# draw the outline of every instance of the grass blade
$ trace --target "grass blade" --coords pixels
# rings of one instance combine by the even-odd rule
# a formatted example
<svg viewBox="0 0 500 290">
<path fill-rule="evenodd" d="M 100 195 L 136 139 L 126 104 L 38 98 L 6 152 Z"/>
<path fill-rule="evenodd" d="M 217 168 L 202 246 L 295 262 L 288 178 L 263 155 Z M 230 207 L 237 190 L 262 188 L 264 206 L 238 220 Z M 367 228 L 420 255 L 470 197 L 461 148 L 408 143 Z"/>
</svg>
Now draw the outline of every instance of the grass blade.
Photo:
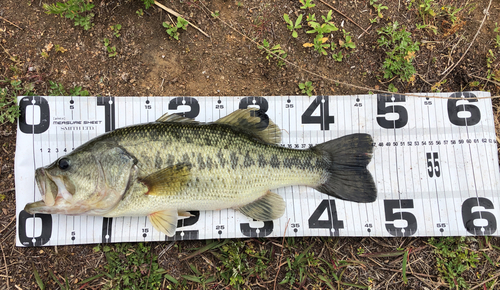
<svg viewBox="0 0 500 290">
<path fill-rule="evenodd" d="M 407 284 L 408 282 L 407 275 L 406 277 L 406 272 L 408 256 L 408 251 L 404 251 L 404 253 L 402 263 L 402 274 L 404 283 Z"/>
<path fill-rule="evenodd" d="M 31 264 L 33 265 L 33 271 L 35 279 L 37 284 L 40 288 L 41 290 L 45 290 L 45 286 L 42 280 L 39 275 L 39 274 L 34 265 L 35 264 Z"/>
</svg>

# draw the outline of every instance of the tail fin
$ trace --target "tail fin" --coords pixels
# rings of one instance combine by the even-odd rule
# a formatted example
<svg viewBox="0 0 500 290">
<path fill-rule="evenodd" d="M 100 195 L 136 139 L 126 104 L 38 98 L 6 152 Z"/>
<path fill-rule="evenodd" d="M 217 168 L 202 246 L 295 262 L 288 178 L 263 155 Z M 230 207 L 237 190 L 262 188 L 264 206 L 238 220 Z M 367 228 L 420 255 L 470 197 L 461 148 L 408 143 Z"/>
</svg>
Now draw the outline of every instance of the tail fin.
<svg viewBox="0 0 500 290">
<path fill-rule="evenodd" d="M 371 136 L 367 134 L 352 134 L 314 146 L 312 150 L 323 156 L 329 164 L 327 170 L 328 174 L 326 182 L 316 187 L 317 191 L 345 200 L 357 202 L 372 202 L 376 200 L 377 196 L 377 190 L 373 179 L 370 172 L 365 167 L 370 163 L 373 151 L 373 140 Z"/>
</svg>

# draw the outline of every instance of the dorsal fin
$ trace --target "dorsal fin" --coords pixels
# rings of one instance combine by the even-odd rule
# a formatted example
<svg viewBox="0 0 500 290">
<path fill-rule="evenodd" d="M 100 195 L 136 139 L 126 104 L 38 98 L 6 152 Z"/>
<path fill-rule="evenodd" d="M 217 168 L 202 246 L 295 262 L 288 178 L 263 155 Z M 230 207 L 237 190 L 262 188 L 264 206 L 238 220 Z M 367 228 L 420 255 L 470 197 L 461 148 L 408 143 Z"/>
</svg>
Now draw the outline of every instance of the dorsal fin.
<svg viewBox="0 0 500 290">
<path fill-rule="evenodd" d="M 198 122 L 190 118 L 188 118 L 181 116 L 177 114 L 172 114 L 166 113 L 156 120 L 156 122 L 177 122 L 194 123 L 198 123 Z"/>
<path fill-rule="evenodd" d="M 226 124 L 240 128 L 245 130 L 253 134 L 261 139 L 266 142 L 274 144 L 280 143 L 281 139 L 281 131 L 279 127 L 261 110 L 254 108 L 250 108 L 246 109 L 240 109 L 216 121 L 215 123 L 222 124 Z"/>
</svg>

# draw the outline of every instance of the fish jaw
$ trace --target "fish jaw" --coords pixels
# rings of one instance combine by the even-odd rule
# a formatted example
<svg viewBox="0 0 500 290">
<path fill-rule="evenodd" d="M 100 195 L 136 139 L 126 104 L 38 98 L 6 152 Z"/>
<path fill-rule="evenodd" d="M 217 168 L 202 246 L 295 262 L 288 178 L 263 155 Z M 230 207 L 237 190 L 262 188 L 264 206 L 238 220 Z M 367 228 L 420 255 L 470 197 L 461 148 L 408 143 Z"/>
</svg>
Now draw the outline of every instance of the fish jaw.
<svg viewBox="0 0 500 290">
<path fill-rule="evenodd" d="M 52 181 L 47 174 L 44 168 L 38 168 L 35 173 L 35 179 L 43 200 L 44 204 L 47 206 L 54 206 L 55 202 L 58 195 L 58 188 L 57 184 Z"/>
</svg>

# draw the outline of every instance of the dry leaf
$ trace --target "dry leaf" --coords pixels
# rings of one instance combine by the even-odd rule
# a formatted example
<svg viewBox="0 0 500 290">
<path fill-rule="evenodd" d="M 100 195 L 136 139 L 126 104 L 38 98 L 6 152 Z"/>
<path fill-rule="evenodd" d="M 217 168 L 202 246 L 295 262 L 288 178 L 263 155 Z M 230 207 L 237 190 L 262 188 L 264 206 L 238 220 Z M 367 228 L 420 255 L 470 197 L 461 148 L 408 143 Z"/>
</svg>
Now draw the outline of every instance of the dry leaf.
<svg viewBox="0 0 500 290">
<path fill-rule="evenodd" d="M 339 45 L 342 46 L 343 46 L 344 43 L 345 42 L 340 39 L 339 40 Z"/>
<path fill-rule="evenodd" d="M 46 51 L 49 52 L 50 52 L 54 45 L 50 42 L 50 43 L 45 46 Z"/>
<path fill-rule="evenodd" d="M 311 43 L 305 43 L 304 42 L 303 47 L 312 47 L 315 45 Z"/>
</svg>

